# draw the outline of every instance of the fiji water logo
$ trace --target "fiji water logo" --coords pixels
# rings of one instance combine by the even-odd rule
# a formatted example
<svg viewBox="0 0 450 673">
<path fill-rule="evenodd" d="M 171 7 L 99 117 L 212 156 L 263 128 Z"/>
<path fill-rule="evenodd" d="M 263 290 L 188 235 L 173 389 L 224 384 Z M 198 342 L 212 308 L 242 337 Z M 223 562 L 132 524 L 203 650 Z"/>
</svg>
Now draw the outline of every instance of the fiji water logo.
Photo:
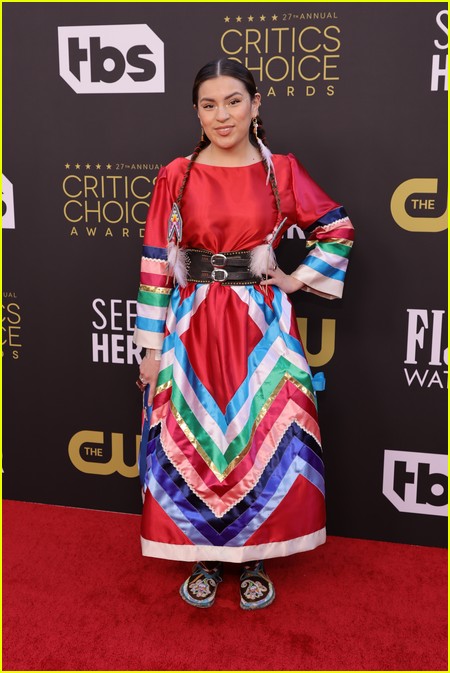
<svg viewBox="0 0 450 673">
<path fill-rule="evenodd" d="M 445 310 L 413 309 L 407 309 L 408 314 L 406 356 L 404 362 L 404 374 L 409 387 L 418 386 L 424 388 L 436 387 L 443 389 L 447 389 L 448 373 L 448 349 L 443 344 L 444 340 Z"/>
</svg>

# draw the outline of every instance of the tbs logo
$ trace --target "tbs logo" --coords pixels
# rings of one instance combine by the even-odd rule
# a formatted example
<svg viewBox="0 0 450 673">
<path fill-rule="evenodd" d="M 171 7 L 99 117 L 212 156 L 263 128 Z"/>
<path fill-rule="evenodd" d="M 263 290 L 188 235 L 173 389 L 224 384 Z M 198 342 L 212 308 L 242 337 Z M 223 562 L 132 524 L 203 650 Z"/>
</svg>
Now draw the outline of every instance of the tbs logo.
<svg viewBox="0 0 450 673">
<path fill-rule="evenodd" d="M 446 516 L 448 499 L 447 490 L 447 456 L 440 454 L 422 453 L 386 450 L 384 460 L 383 493 L 398 511 L 432 515 Z"/>
<path fill-rule="evenodd" d="M 75 92 L 80 94 L 105 93 L 147 93 L 164 92 L 164 42 L 145 24 L 127 24 L 125 25 L 58 27 L 59 57 L 60 75 Z"/>
<path fill-rule="evenodd" d="M 5 229 L 15 229 L 14 206 L 14 193 L 12 184 L 4 174 L 2 177 L 2 227 Z"/>
</svg>

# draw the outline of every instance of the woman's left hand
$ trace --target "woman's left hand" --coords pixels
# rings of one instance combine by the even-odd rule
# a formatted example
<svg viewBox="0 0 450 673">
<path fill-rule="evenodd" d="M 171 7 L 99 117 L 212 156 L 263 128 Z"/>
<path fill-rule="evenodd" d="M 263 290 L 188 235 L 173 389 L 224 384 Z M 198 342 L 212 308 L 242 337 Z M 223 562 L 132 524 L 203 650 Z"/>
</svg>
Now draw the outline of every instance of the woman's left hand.
<svg viewBox="0 0 450 673">
<path fill-rule="evenodd" d="M 276 285 L 287 294 L 289 294 L 299 290 L 304 287 L 304 283 L 298 280 L 292 276 L 283 272 L 278 266 L 276 269 L 268 269 L 268 279 L 260 282 L 261 285 Z"/>
</svg>

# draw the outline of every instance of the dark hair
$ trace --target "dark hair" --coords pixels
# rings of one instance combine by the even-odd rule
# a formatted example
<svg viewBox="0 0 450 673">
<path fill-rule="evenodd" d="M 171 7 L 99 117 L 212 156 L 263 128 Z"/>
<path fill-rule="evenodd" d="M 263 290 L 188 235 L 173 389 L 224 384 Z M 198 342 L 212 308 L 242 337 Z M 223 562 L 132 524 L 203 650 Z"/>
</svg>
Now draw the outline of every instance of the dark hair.
<svg viewBox="0 0 450 673">
<path fill-rule="evenodd" d="M 257 88 L 251 72 L 238 61 L 225 58 L 221 58 L 209 62 L 201 68 L 197 74 L 193 85 L 192 96 L 193 104 L 197 106 L 198 100 L 198 91 L 201 84 L 207 80 L 221 76 L 229 76 L 239 80 L 244 84 L 252 99 L 257 92 Z"/>
<path fill-rule="evenodd" d="M 198 72 L 194 81 L 192 93 L 193 106 L 197 106 L 199 89 L 202 83 L 208 80 L 223 76 L 233 77 L 243 83 L 252 100 L 257 92 L 257 88 L 253 76 L 249 70 L 239 62 L 235 60 L 226 58 L 221 58 L 209 62 L 202 67 Z M 178 194 L 176 202 L 179 206 L 190 174 L 191 168 L 201 151 L 210 144 L 210 140 L 205 136 L 197 145 L 191 157 L 188 165 Z M 270 182 L 277 206 L 278 216 L 278 220 L 281 220 L 281 208 L 279 195 L 275 176 L 272 170 L 270 172 Z M 258 123 L 257 132 L 258 138 L 267 146 L 266 138 L 261 118 L 257 115 L 256 119 Z M 253 131 L 253 124 L 249 125 L 249 140 L 258 150 L 261 153 L 261 149 Z M 263 163 L 267 171 L 270 170 L 262 153 L 261 155 Z"/>
</svg>

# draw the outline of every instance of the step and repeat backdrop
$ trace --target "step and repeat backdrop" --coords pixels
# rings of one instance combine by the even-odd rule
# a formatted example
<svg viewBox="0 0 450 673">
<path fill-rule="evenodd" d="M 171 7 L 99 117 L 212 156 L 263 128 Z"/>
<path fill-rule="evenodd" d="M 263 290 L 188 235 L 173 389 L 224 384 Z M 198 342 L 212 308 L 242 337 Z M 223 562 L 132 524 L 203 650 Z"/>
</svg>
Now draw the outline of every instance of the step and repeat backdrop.
<svg viewBox="0 0 450 673">
<path fill-rule="evenodd" d="M 436 546 L 445 546 L 447 503 L 446 418 L 447 373 L 446 252 L 447 5 L 442 3 L 3 3 L 4 56 L 3 251 L 3 366 L 5 386 L 3 464 L 4 498 L 139 514 L 141 503 L 137 464 L 142 399 L 135 384 L 141 355 L 132 342 L 144 222 L 158 169 L 178 156 L 191 153 L 199 137 L 198 121 L 190 99 L 195 72 L 207 61 L 225 55 L 250 67 L 263 98 L 261 112 L 271 149 L 278 153 L 294 152 L 317 182 L 335 199 L 344 204 L 356 228 L 356 241 L 343 300 L 332 302 L 299 292 L 292 296 L 312 370 L 324 374 L 327 386 L 318 395 L 327 478 L 328 530 L 330 534 Z M 294 226 L 283 239 L 278 259 L 287 272 L 298 265 L 306 247 L 300 231 Z"/>
</svg>

